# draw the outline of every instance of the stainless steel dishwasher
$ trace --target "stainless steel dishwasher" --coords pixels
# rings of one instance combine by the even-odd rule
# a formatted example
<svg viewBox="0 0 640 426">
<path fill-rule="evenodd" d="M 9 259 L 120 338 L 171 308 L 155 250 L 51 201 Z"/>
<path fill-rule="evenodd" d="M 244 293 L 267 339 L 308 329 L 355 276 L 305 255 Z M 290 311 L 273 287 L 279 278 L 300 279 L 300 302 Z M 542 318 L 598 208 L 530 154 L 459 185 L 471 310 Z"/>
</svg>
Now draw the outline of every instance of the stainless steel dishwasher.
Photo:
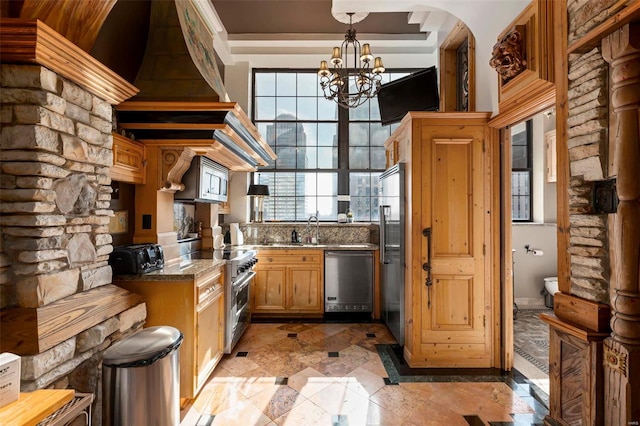
<svg viewBox="0 0 640 426">
<path fill-rule="evenodd" d="M 373 312 L 373 251 L 352 251 L 346 250 L 344 251 L 325 251 L 325 313 L 344 312 Z"/>
</svg>

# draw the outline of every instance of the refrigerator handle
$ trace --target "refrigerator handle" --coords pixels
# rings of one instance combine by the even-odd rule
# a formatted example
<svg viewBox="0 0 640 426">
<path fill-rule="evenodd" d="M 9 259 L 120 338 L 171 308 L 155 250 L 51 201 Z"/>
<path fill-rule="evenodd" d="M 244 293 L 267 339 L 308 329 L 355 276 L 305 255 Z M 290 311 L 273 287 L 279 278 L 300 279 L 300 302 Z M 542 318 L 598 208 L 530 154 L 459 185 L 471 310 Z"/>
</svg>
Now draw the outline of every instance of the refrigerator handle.
<svg viewBox="0 0 640 426">
<path fill-rule="evenodd" d="M 380 263 L 382 264 L 386 263 L 385 255 L 386 249 L 386 225 L 385 206 L 380 204 L 379 208 L 380 228 L 379 232 L 380 236 Z"/>
<path fill-rule="evenodd" d="M 427 251 L 427 262 L 422 265 L 423 270 L 427 272 L 427 276 L 425 285 L 427 286 L 428 294 L 428 310 L 431 306 L 431 289 L 432 285 L 431 266 L 431 244 L 432 230 L 430 227 L 423 229 L 423 234 L 427 239 L 426 245 Z"/>
</svg>

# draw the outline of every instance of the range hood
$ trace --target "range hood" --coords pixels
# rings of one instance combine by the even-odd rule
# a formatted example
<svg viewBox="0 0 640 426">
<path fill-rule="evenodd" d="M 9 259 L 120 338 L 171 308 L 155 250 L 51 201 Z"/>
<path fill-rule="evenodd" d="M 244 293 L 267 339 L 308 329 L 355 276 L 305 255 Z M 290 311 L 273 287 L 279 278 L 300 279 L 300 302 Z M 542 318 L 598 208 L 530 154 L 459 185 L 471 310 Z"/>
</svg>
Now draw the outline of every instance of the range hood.
<svg viewBox="0 0 640 426">
<path fill-rule="evenodd" d="M 131 101 L 122 103 L 115 107 L 117 115 L 117 123 L 119 127 L 132 133 L 136 139 L 146 145 L 156 145 L 189 148 L 198 154 L 209 158 L 233 171 L 255 171 L 258 166 L 265 166 L 271 161 L 275 160 L 276 155 L 238 104 L 233 102 L 166 102 Z"/>
</svg>

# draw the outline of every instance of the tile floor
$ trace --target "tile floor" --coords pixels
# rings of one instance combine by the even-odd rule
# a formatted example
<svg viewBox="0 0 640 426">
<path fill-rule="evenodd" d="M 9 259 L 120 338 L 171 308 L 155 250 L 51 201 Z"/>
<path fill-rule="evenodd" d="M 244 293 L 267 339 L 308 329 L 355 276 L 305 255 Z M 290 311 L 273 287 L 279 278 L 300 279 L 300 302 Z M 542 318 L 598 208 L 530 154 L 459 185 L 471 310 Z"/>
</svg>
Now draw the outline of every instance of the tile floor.
<svg viewBox="0 0 640 426">
<path fill-rule="evenodd" d="M 181 416 L 183 426 L 226 425 L 258 426 L 265 425 L 310 426 L 315 425 L 347 426 L 364 425 L 523 425 L 540 424 L 546 409 L 530 396 L 525 381 L 518 385 L 511 374 L 494 381 L 467 380 L 457 375 L 453 381 L 402 381 L 401 377 L 391 381 L 375 345 L 396 343 L 385 326 L 377 323 L 343 324 L 337 323 L 312 323 L 272 324 L 256 323 L 251 325 L 238 344 L 233 354 L 225 356 L 195 401 L 183 409 Z"/>
</svg>

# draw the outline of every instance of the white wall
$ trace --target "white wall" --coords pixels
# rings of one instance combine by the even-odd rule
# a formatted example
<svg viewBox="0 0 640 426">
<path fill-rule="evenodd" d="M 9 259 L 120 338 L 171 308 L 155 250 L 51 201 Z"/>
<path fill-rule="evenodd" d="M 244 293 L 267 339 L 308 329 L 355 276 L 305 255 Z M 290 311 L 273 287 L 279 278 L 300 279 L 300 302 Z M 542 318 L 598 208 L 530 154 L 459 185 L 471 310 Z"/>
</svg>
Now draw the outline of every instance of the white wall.
<svg viewBox="0 0 640 426">
<path fill-rule="evenodd" d="M 512 247 L 516 250 L 513 254 L 514 264 L 514 298 L 519 307 L 526 305 L 544 305 L 544 297 L 539 293 L 544 287 L 544 277 L 557 276 L 557 261 L 556 224 L 528 224 L 514 224 L 512 230 Z M 526 254 L 525 245 L 529 245 L 531 249 L 539 249 L 545 253 L 541 256 L 535 256 L 531 253 Z"/>
</svg>

